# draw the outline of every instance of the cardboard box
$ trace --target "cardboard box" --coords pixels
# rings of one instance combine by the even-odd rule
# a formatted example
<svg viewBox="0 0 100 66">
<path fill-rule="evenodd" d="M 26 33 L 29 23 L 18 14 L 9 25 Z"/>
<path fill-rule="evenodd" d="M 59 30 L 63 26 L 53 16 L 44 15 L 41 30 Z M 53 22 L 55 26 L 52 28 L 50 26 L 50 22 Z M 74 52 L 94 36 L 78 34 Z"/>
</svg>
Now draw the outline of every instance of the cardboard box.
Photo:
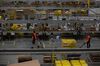
<svg viewBox="0 0 100 66">
<path fill-rule="evenodd" d="M 40 64 L 38 60 L 33 60 L 31 61 L 24 62 L 20 63 L 12 64 L 6 65 L 9 66 L 40 66 Z"/>
</svg>

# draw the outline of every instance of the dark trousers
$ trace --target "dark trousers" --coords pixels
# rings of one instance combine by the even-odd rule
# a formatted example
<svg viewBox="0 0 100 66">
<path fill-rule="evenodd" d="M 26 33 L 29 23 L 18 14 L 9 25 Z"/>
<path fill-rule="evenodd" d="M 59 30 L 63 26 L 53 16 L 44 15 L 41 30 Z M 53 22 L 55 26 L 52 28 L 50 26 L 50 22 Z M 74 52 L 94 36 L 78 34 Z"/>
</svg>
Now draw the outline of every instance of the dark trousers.
<svg viewBox="0 0 100 66">
<path fill-rule="evenodd" d="M 32 40 L 32 43 L 35 44 L 35 40 Z"/>
<path fill-rule="evenodd" d="M 11 40 L 14 40 L 15 39 L 15 35 L 11 35 Z"/>
<path fill-rule="evenodd" d="M 91 41 L 87 42 L 87 48 L 90 48 L 91 44 L 90 46 L 90 42 Z"/>
</svg>

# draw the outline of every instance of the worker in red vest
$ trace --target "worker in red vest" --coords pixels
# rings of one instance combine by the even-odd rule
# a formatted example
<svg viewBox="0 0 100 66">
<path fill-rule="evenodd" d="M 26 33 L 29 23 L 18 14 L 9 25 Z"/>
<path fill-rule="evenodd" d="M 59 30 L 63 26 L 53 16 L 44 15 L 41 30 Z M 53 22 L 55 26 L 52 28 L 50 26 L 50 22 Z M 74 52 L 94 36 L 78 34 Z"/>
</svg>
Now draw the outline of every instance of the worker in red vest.
<svg viewBox="0 0 100 66">
<path fill-rule="evenodd" d="M 90 47 L 91 36 L 89 34 L 87 35 L 86 36 L 86 40 L 87 48 L 91 48 Z"/>
<path fill-rule="evenodd" d="M 33 31 L 32 36 L 32 43 L 35 44 L 35 41 L 37 38 L 35 31 Z"/>
</svg>

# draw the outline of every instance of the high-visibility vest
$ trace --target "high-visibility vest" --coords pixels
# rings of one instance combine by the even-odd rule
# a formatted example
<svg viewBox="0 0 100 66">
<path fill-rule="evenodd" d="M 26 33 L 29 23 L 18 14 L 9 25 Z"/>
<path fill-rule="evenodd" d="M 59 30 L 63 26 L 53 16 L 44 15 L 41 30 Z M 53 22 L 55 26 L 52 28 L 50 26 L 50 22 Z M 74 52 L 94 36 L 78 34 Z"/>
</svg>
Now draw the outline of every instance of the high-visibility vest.
<svg viewBox="0 0 100 66">
<path fill-rule="evenodd" d="M 37 39 L 36 34 L 37 33 L 32 33 L 32 39 L 35 40 Z"/>
<path fill-rule="evenodd" d="M 90 35 L 87 35 L 86 38 L 86 42 L 89 42 L 91 38 Z"/>
</svg>

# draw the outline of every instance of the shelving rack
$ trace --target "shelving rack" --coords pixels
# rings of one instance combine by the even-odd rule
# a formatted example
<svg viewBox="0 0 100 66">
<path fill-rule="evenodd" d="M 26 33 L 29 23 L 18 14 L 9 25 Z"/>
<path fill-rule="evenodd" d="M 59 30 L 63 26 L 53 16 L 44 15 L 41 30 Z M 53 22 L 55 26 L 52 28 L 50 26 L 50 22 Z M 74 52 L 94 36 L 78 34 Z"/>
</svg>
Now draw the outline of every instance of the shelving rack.
<svg viewBox="0 0 100 66">
<path fill-rule="evenodd" d="M 31 19 L 25 20 L 26 19 L 18 20 L 3 20 L 3 23 L 8 23 L 8 24 L 12 23 L 21 24 L 28 23 L 28 22 L 33 24 L 34 23 L 51 23 L 49 24 L 54 23 L 63 23 L 61 22 L 65 23 L 69 22 L 67 23 L 71 22 L 69 23 L 74 22 L 76 22 L 74 21 L 86 24 L 92 24 L 99 23 L 100 19 L 100 16 L 95 16 L 97 15 L 93 16 L 68 16 L 62 15 L 60 16 L 65 16 L 66 20 L 52 20 L 54 19 L 40 20 L 36 19 L 32 20 Z M 0 7 L 0 9 L 4 10 L 13 9 L 18 10 L 23 9 L 38 10 L 45 10 L 52 9 L 50 10 L 55 9 L 61 9 L 65 10 L 66 9 L 72 9 L 73 10 L 78 9 L 76 10 L 81 9 L 89 10 L 91 8 L 97 8 L 95 6 L 91 7 L 90 6 L 90 0 L 87 0 L 87 6 L 85 7 L 79 7 L 81 6 L 75 7 L 61 6 L 56 7 L 58 6 L 42 6 L 34 7 L 36 6 L 22 7 L 2 7 L 4 6 Z M 10 31 L 4 30 L 4 32 L 16 32 L 14 33 L 18 32 L 16 33 L 21 32 L 30 33 L 33 31 L 31 30 L 26 30 L 14 31 Z M 100 31 L 83 31 L 87 33 L 87 32 L 92 33 L 90 32 L 99 33 Z M 76 31 L 62 31 L 61 32 L 66 32 L 71 33 L 72 32 L 72 33 Z M 42 14 L 43 15 L 49 16 L 50 15 L 54 16 L 56 15 L 48 14 Z M 48 1 L 59 1 L 61 0 L 47 0 Z M 41 14 L 35 14 L 32 16 L 36 16 L 41 15 Z M 77 1 L 81 2 L 83 0 L 74 0 Z M 46 0 L 37 0 L 39 1 L 41 1 L 41 2 Z M 59 32 L 60 32 L 60 31 L 54 31 L 53 32 L 57 32 L 55 33 Z M 67 0 L 63 0 L 60 2 L 63 2 Z M 46 32 L 52 32 L 52 31 L 48 31 Z M 32 0 L 35 1 L 36 1 L 36 0 Z"/>
<path fill-rule="evenodd" d="M 76 17 L 70 16 L 66 16 L 67 21 L 66 19 L 65 21 L 59 20 L 49 20 L 51 19 L 46 20 L 9 20 L 5 21 L 4 19 L 4 23 L 20 23 L 20 24 L 29 22 L 30 21 L 30 23 L 35 23 L 39 22 L 37 23 L 48 22 L 46 23 L 53 22 L 51 23 L 56 22 L 72 22 L 76 21 L 84 23 L 90 23 L 91 20 L 91 23 L 95 24 L 93 23 L 98 23 L 100 19 L 100 17 L 98 16 L 83 16 L 85 17 L 81 16 L 74 16 Z M 93 8 L 95 7 L 90 7 L 90 0 L 87 0 L 87 7 L 79 7 L 81 6 L 75 7 L 69 7 L 65 6 L 67 7 L 61 6 L 56 7 L 58 6 L 43 6 L 33 7 L 35 6 L 31 7 L 33 6 L 27 7 L 0 7 L 0 9 L 6 10 L 11 9 L 16 9 L 14 10 L 19 9 L 31 9 L 36 10 L 41 9 L 39 10 L 43 9 L 41 10 L 55 9 L 83 9 L 90 10 L 88 9 Z M 83 0 L 74 0 L 77 1 L 81 2 Z M 41 15 L 39 14 L 34 14 L 34 16 Z M 56 1 L 60 1 L 61 0 L 54 0 Z M 64 0 L 62 1 L 60 2 L 62 2 L 66 1 Z M 42 0 L 41 2 L 44 1 L 46 0 Z M 49 14 L 44 14 L 47 15 L 49 16 Z M 35 1 L 37 0 L 33 0 Z M 53 0 L 51 0 L 53 1 L 55 1 Z M 50 0 L 48 0 L 48 1 L 49 1 Z M 50 15 L 51 15 L 51 14 L 50 13 Z M 81 19 L 82 19 L 82 20 L 81 21 Z M 85 20 L 86 19 L 88 20 Z M 23 31 L 23 30 L 22 29 L 22 31 Z M 27 30 L 27 32 L 28 32 L 28 31 Z"/>
</svg>

